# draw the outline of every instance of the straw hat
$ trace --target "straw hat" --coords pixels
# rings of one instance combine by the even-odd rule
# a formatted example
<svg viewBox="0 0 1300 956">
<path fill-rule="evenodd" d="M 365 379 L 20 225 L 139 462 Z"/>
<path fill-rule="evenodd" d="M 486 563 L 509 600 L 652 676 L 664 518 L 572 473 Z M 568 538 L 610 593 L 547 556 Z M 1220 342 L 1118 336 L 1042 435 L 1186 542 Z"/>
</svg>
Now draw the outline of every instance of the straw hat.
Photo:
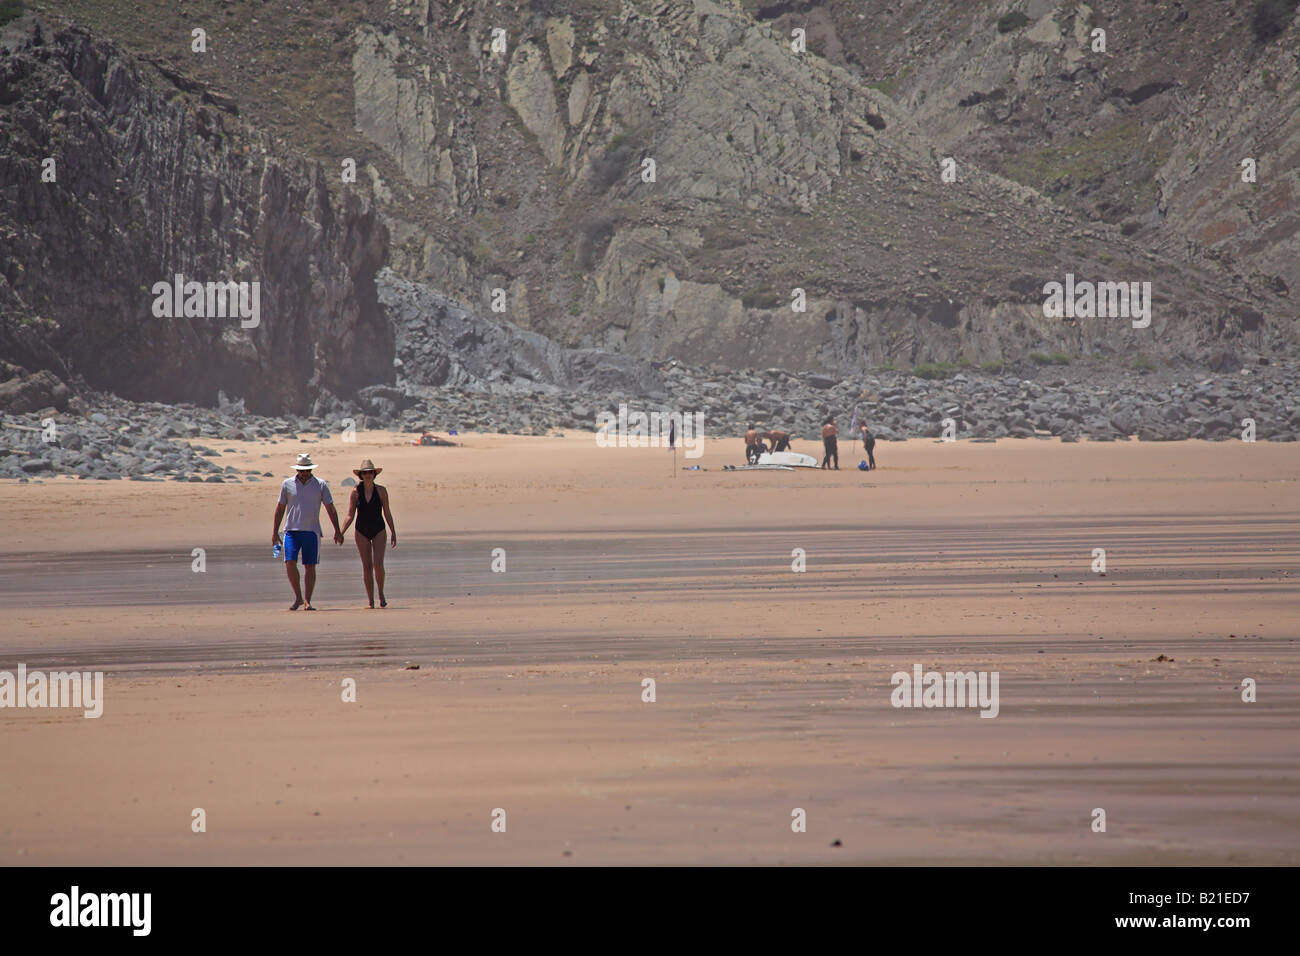
<svg viewBox="0 0 1300 956">
<path fill-rule="evenodd" d="M 353 470 L 354 475 L 361 477 L 363 471 L 374 471 L 376 476 L 382 471 L 382 468 L 376 468 L 370 459 L 364 459 L 359 468 Z"/>
<path fill-rule="evenodd" d="M 297 470 L 312 470 L 316 467 L 309 454 L 304 453 L 297 456 L 297 461 L 294 467 Z"/>
</svg>

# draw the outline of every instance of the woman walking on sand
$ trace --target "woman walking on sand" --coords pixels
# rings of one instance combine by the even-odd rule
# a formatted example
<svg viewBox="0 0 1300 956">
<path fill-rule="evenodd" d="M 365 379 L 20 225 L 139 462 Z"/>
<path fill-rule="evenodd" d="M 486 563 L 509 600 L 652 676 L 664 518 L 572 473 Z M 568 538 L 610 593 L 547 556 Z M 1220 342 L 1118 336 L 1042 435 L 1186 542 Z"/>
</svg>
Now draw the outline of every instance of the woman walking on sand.
<svg viewBox="0 0 1300 956">
<path fill-rule="evenodd" d="M 397 537 L 386 488 L 375 483 L 375 479 L 382 469 L 376 468 L 371 460 L 366 458 L 354 472 L 362 481 L 351 493 L 347 518 L 342 530 L 344 534 L 356 518 L 356 527 L 354 537 L 362 562 L 364 582 L 371 610 L 375 607 L 374 597 L 377 585 L 381 609 L 387 607 L 384 591 L 385 576 L 384 556 L 388 540 L 385 534 L 385 521 L 391 534 L 391 545 L 396 548 Z"/>
</svg>

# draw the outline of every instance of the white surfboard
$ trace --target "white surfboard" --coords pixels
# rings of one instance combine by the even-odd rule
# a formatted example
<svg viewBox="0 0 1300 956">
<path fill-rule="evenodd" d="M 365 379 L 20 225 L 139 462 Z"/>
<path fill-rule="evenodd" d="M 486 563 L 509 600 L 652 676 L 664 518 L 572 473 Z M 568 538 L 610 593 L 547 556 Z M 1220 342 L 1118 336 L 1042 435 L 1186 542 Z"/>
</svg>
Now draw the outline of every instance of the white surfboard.
<svg viewBox="0 0 1300 956">
<path fill-rule="evenodd" d="M 815 458 L 806 454 L 785 451 L 773 453 L 764 453 L 758 458 L 757 465 L 775 465 L 793 468 L 818 468 L 819 464 Z"/>
</svg>

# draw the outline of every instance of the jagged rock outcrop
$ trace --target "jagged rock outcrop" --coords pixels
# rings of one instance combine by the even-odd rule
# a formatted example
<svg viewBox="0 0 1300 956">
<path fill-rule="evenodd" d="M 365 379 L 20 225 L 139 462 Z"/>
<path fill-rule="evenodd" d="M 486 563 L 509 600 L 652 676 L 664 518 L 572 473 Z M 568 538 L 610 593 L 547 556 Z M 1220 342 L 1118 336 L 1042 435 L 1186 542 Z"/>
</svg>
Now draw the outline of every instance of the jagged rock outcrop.
<svg viewBox="0 0 1300 956">
<path fill-rule="evenodd" d="M 507 74 L 507 95 L 509 104 L 517 113 L 527 129 L 536 137 L 542 153 L 551 164 L 558 166 L 562 164 L 566 130 L 561 118 L 552 80 L 539 47 L 530 41 L 517 46 Z"/>
<path fill-rule="evenodd" d="M 378 277 L 379 300 L 396 331 L 399 385 L 407 388 L 448 387 L 494 391 L 533 391 L 540 387 L 570 387 L 624 392 L 634 396 L 663 394 L 663 378 L 644 360 L 593 349 L 566 349 L 540 334 L 479 315 L 434 289 L 405 279 L 386 269 Z"/>
<path fill-rule="evenodd" d="M 416 385 L 486 387 L 494 383 L 508 384 L 518 381 L 555 384 L 564 379 L 563 349 L 545 337 L 510 325 L 485 320 L 439 292 L 384 270 L 379 276 L 379 300 L 395 329 L 397 358 L 400 363 L 399 381 Z"/>
<path fill-rule="evenodd" d="M 356 128 L 385 148 L 414 185 L 432 186 L 438 178 L 437 113 L 435 100 L 427 84 L 421 84 L 416 76 L 399 76 L 397 62 L 401 52 L 397 38 L 366 26 L 358 29 L 353 64 L 355 80 Z"/>
<path fill-rule="evenodd" d="M 349 394 L 366 384 L 392 379 L 393 336 L 378 309 L 373 276 L 386 259 L 387 231 L 371 206 L 357 193 L 332 197 L 320 166 L 272 154 L 270 142 L 215 103 L 191 95 L 117 47 L 73 26 L 50 29 L 28 19 L 4 30 L 0 82 L 0 355 L 28 368 L 46 368 L 128 397 L 212 403 L 220 389 L 242 396 L 254 411 L 307 410 L 321 388 Z M 154 285 L 179 275 L 197 282 L 250 282 L 248 305 L 259 304 L 259 325 L 246 328 L 240 317 L 156 318 Z"/>
</svg>

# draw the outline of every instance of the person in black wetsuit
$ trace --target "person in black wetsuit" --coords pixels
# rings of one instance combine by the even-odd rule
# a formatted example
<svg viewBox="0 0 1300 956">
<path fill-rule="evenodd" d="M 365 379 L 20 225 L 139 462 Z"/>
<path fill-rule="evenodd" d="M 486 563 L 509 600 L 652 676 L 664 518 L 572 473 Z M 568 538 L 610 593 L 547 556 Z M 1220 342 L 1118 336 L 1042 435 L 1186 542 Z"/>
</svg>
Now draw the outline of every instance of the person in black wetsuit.
<svg viewBox="0 0 1300 956">
<path fill-rule="evenodd" d="M 822 469 L 828 469 L 833 458 L 834 463 L 834 470 L 839 470 L 837 441 L 838 429 L 832 416 L 823 423 L 822 431 L 825 453 L 821 466 Z"/>
<path fill-rule="evenodd" d="M 384 591 L 385 576 L 384 555 L 390 539 L 385 535 L 385 521 L 391 535 L 391 545 L 396 548 L 397 537 L 386 488 L 375 483 L 375 479 L 382 469 L 376 468 L 371 460 L 366 458 L 354 472 L 362 481 L 351 493 L 348 515 L 342 530 L 346 532 L 356 518 L 354 539 L 363 564 L 363 578 L 371 609 L 375 607 L 374 598 L 377 585 L 381 609 L 387 607 Z"/>
<path fill-rule="evenodd" d="M 874 457 L 874 448 L 876 443 L 876 439 L 870 430 L 867 424 L 863 423 L 860 427 L 861 434 L 864 445 L 864 449 L 867 455 L 869 469 L 875 469 L 876 465 Z"/>
</svg>

